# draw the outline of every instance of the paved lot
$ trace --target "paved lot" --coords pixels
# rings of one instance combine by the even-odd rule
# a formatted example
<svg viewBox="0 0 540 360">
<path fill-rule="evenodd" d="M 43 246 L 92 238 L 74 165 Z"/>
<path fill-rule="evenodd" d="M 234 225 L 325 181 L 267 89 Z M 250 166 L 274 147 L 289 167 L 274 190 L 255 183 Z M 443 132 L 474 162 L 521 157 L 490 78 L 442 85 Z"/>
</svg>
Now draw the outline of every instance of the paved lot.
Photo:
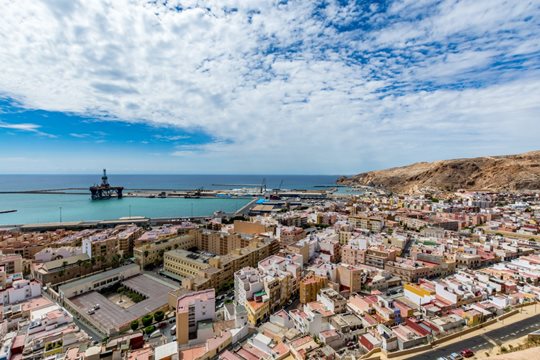
<svg viewBox="0 0 540 360">
<path fill-rule="evenodd" d="M 156 279 L 146 275 L 139 275 L 122 282 L 123 285 L 146 296 L 146 299 L 125 309 L 106 298 L 98 292 L 94 291 L 70 299 L 80 310 L 80 312 L 85 313 L 97 304 L 101 307 L 91 315 L 93 320 L 108 329 L 113 329 L 117 328 L 156 310 L 166 304 L 168 294 L 173 288 Z"/>
<path fill-rule="evenodd" d="M 442 345 L 437 348 L 425 353 L 407 358 L 407 360 L 432 360 L 442 356 L 447 357 L 452 353 L 456 352 L 458 353 L 464 349 L 469 348 L 475 352 L 489 349 L 501 345 L 503 342 L 521 337 L 533 331 L 540 329 L 540 314 L 517 322 L 512 322 L 508 318 L 508 325 L 494 330 L 480 333 L 476 336 L 447 345 Z"/>
</svg>

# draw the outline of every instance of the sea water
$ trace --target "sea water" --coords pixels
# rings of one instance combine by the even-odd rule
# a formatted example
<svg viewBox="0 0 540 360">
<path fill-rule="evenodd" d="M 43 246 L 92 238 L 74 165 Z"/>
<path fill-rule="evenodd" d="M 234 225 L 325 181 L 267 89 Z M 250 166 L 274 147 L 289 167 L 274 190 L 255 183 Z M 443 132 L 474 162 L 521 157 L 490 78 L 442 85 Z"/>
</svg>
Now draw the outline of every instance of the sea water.
<svg viewBox="0 0 540 360">
<path fill-rule="evenodd" d="M 21 194 L 0 194 L 0 211 L 17 210 L 17 212 L 0 214 L 0 225 L 54 222 L 61 221 L 82 221 L 115 219 L 131 216 L 142 216 L 154 218 L 167 217 L 207 216 L 216 211 L 234 212 L 252 200 L 248 198 L 205 199 L 163 198 L 141 198 L 125 197 L 121 199 L 98 200 L 92 201 L 89 195 Z M 125 194 L 131 189 L 194 189 L 202 187 L 206 189 L 219 189 L 255 186 L 261 184 L 264 178 L 268 188 L 277 188 L 281 182 L 282 188 L 297 189 L 313 189 L 322 186 L 331 186 L 335 184 L 336 176 L 246 175 L 114 175 L 110 174 L 109 181 L 112 186 L 125 186 Z M 101 181 L 99 175 L 0 175 L 0 191 L 17 191 L 74 188 L 85 188 Z"/>
</svg>

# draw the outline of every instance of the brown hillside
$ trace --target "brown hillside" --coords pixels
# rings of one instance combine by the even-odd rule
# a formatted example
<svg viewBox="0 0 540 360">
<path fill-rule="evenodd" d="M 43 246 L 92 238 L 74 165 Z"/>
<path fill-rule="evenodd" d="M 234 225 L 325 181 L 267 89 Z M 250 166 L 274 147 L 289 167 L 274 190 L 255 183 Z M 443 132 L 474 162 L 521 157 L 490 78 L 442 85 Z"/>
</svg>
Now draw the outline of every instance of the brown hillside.
<svg viewBox="0 0 540 360">
<path fill-rule="evenodd" d="M 424 191 L 455 191 L 460 189 L 473 190 L 512 191 L 527 190 L 540 190 L 540 150 L 516 155 L 485 157 L 459 159 L 417 163 L 406 166 L 368 172 L 339 180 L 340 184 L 353 185 L 361 185 L 376 186 L 400 193 L 416 193 Z"/>
</svg>

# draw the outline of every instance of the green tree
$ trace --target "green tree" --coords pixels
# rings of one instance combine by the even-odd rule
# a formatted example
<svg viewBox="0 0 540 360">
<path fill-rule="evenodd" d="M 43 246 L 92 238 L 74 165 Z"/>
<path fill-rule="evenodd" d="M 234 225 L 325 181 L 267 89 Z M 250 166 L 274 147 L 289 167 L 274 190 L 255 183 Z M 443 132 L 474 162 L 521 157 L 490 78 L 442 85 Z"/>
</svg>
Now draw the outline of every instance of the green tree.
<svg viewBox="0 0 540 360">
<path fill-rule="evenodd" d="M 165 315 L 165 313 L 164 312 L 160 310 L 160 311 L 155 312 L 153 318 L 154 316 L 155 321 L 159 322 L 163 320 Z"/>
<path fill-rule="evenodd" d="M 130 326 L 132 330 L 137 330 L 139 326 L 139 321 L 137 320 L 135 320 L 131 322 Z"/>
<path fill-rule="evenodd" d="M 142 318 L 142 322 L 143 326 L 147 327 L 151 324 L 153 320 L 153 316 L 149 314 L 147 315 L 146 315 Z"/>
<path fill-rule="evenodd" d="M 152 326 L 148 326 L 144 329 L 144 333 L 148 335 L 149 335 L 155 331 L 155 326 L 151 325 Z"/>
</svg>

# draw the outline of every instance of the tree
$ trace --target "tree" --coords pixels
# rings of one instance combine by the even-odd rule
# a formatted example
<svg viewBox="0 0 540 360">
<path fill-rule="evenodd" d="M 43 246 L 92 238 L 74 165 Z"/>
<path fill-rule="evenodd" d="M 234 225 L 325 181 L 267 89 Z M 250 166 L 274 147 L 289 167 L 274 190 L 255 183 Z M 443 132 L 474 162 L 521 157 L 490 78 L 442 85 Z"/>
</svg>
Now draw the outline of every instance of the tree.
<svg viewBox="0 0 540 360">
<path fill-rule="evenodd" d="M 159 322 L 162 321 L 165 315 L 163 311 L 159 310 L 160 311 L 155 312 L 153 318 L 154 316 L 155 321 Z"/>
<path fill-rule="evenodd" d="M 132 330 L 137 330 L 139 326 L 139 320 L 135 320 L 131 322 L 130 326 Z"/>
<path fill-rule="evenodd" d="M 149 314 L 147 315 L 146 315 L 142 318 L 142 322 L 143 326 L 147 327 L 151 324 L 153 320 L 153 316 Z"/>
<path fill-rule="evenodd" d="M 148 335 L 149 335 L 155 331 L 155 327 L 153 326 L 148 326 L 144 329 L 144 333 Z"/>
</svg>

